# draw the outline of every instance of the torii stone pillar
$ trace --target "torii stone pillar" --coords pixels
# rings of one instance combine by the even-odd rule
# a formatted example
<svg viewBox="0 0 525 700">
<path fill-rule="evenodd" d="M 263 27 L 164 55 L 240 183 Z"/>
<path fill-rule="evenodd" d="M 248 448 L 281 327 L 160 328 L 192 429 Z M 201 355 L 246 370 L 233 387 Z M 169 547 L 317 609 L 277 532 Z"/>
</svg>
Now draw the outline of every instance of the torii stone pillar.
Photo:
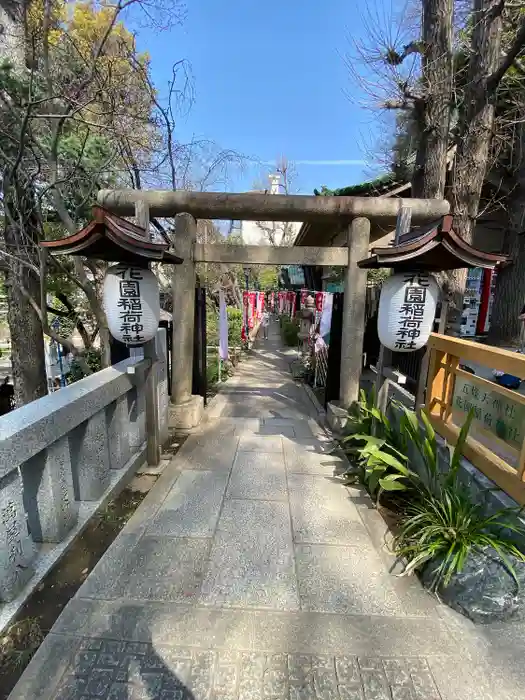
<svg viewBox="0 0 525 700">
<path fill-rule="evenodd" d="M 339 403 L 341 407 L 347 408 L 358 399 L 360 379 L 361 375 L 365 319 L 367 272 L 357 266 L 358 261 L 365 259 L 368 255 L 370 232 L 370 220 L 363 217 L 354 218 L 348 228 L 348 265 L 345 272 L 345 280 L 342 335 L 341 342 L 340 383 Z"/>
<path fill-rule="evenodd" d="M 176 254 L 185 261 L 173 271 L 172 283 L 173 325 L 172 350 L 172 370 L 170 420 L 169 425 L 177 430 L 185 431 L 195 427 L 201 422 L 204 406 L 204 397 L 192 395 L 194 327 L 196 270 L 193 255 L 197 227 L 196 220 L 189 214 L 183 213 L 176 216 L 173 243 Z"/>
</svg>

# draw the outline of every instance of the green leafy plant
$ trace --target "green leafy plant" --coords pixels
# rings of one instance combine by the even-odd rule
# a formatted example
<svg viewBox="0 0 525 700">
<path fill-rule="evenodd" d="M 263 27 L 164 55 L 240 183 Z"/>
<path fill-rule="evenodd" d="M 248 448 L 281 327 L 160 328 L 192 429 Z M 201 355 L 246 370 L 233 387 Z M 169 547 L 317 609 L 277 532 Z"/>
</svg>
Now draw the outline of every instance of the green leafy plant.
<svg viewBox="0 0 525 700">
<path fill-rule="evenodd" d="M 440 585 L 448 586 L 453 575 L 461 572 L 470 552 L 474 549 L 492 548 L 501 558 L 516 581 L 516 574 L 509 559 L 509 554 L 525 562 L 525 557 L 505 531 L 509 531 L 525 535 L 525 529 L 511 523 L 508 516 L 516 516 L 516 509 L 502 509 L 488 518 L 484 514 L 482 505 L 473 503 L 470 495 L 464 487 L 458 488 L 442 486 L 437 493 L 427 492 L 424 497 L 408 506 L 408 516 L 394 542 L 394 550 L 398 556 L 407 557 L 409 561 L 402 574 L 407 575 L 436 559 L 439 563 L 433 572 L 430 588 L 435 591 Z"/>
<path fill-rule="evenodd" d="M 405 433 L 396 429 L 384 412 L 377 407 L 373 390 L 368 395 L 362 390 L 356 403 L 350 411 L 345 436 L 342 441 L 343 449 L 356 460 L 361 473 L 361 477 L 371 494 L 379 497 L 382 491 L 403 491 L 410 487 L 410 480 L 418 477 L 407 467 L 407 462 Z"/>
<path fill-rule="evenodd" d="M 82 353 L 89 367 L 93 372 L 97 372 L 102 368 L 101 357 L 101 351 L 95 348 L 91 348 Z M 71 384 L 78 381 L 86 376 L 81 366 L 75 358 L 70 364 L 70 369 L 66 376 L 67 384 Z"/>
<path fill-rule="evenodd" d="M 282 316 L 280 320 L 281 332 L 284 343 L 289 347 L 293 347 L 297 346 L 298 342 L 299 324 L 298 320 L 294 319 L 290 319 L 284 316 Z"/>
<path fill-rule="evenodd" d="M 436 435 L 428 417 L 422 412 L 422 428 L 413 412 L 405 410 L 401 422 L 401 428 L 417 448 L 423 458 L 427 478 L 415 481 L 415 496 L 408 505 L 405 519 L 394 541 L 394 550 L 397 555 L 408 559 L 403 575 L 420 569 L 432 562 L 437 563 L 431 574 L 430 590 L 449 585 L 453 575 L 462 571 L 468 556 L 472 550 L 492 549 L 499 555 L 513 577 L 517 580 L 509 555 L 525 561 L 525 557 L 512 540 L 511 532 L 525 535 L 525 529 L 513 523 L 512 518 L 519 514 L 521 509 L 515 508 L 504 508 L 489 516 L 485 515 L 483 505 L 473 502 L 467 488 L 460 482 L 459 473 L 463 451 L 473 417 L 472 411 L 462 427 L 452 454 L 449 469 L 443 472 L 439 467 Z"/>
<path fill-rule="evenodd" d="M 376 404 L 375 389 L 373 388 L 368 394 L 361 388 L 358 400 L 352 405 L 348 411 L 348 419 L 345 428 L 345 436 L 359 433 L 364 434 L 372 434 L 372 430 L 374 417 L 373 413 Z"/>
</svg>

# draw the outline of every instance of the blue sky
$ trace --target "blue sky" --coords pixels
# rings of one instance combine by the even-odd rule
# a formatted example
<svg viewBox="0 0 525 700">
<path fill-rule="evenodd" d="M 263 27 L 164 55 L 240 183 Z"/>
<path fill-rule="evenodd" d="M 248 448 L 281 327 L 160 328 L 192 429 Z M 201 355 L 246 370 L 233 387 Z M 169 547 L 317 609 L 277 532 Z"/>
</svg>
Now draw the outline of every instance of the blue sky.
<svg viewBox="0 0 525 700">
<path fill-rule="evenodd" d="M 190 0 L 184 25 L 159 33 L 143 29 L 138 34 L 139 48 L 149 50 L 154 80 L 161 93 L 169 80 L 172 62 L 185 58 L 191 63 L 195 84 L 195 103 L 187 116 L 178 122 L 178 138 L 184 141 L 194 136 L 213 140 L 223 148 L 233 149 L 263 162 L 270 162 L 282 154 L 296 163 L 297 177 L 294 188 L 305 194 L 320 186 L 338 187 L 356 183 L 369 178 L 370 168 L 361 162 L 368 159 L 367 146 L 374 141 L 377 124 L 368 113 L 351 102 L 344 91 L 357 92 L 341 55 L 350 48 L 348 34 L 358 38 L 365 32 L 362 21 L 366 0 L 289 0 L 258 2 L 251 0 Z M 233 172 L 228 190 L 239 191 L 249 189 L 260 174 L 262 167 L 253 165 L 240 172 Z"/>
</svg>

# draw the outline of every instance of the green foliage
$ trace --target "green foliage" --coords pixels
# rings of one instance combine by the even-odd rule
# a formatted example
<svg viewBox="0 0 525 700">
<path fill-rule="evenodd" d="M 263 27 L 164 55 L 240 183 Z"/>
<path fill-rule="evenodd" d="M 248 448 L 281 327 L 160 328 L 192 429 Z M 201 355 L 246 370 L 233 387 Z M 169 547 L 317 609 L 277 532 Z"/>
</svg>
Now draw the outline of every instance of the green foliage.
<svg viewBox="0 0 525 700">
<path fill-rule="evenodd" d="M 206 311 L 206 327 L 207 345 L 212 346 L 217 346 L 219 341 L 218 318 L 218 310 L 214 303 L 208 303 Z"/>
<path fill-rule="evenodd" d="M 242 333 L 243 315 L 240 309 L 233 307 L 227 307 L 228 327 L 228 340 L 230 347 L 237 347 L 242 345 L 242 339 L 241 337 Z"/>
<path fill-rule="evenodd" d="M 228 341 L 230 347 L 239 347 L 242 343 L 241 339 L 242 327 L 242 313 L 237 307 L 227 307 L 228 327 Z M 219 343 L 219 311 L 215 304 L 211 304 L 207 307 L 206 322 L 207 346 L 217 346 Z"/>
<path fill-rule="evenodd" d="M 256 268 L 259 288 L 264 291 L 270 291 L 278 288 L 278 284 L 279 268 L 275 266 L 261 266 L 260 268 Z"/>
<path fill-rule="evenodd" d="M 381 268 L 377 269 L 371 269 L 367 271 L 367 280 L 369 284 L 376 286 L 380 286 L 390 275 L 390 270 L 386 268 Z"/>
<path fill-rule="evenodd" d="M 511 574 L 517 579 L 509 555 L 525 562 L 525 556 L 517 547 L 511 536 L 518 534 L 525 537 L 525 529 L 514 522 L 521 509 L 505 508 L 489 516 L 485 514 L 483 503 L 474 503 L 468 490 L 460 481 L 461 458 L 473 418 L 471 410 L 461 430 L 451 456 L 449 469 L 444 471 L 439 467 L 437 438 L 428 416 L 422 411 L 420 421 L 416 413 L 396 403 L 401 415 L 399 429 L 376 406 L 374 392 L 368 396 L 361 390 L 359 399 L 349 413 L 348 433 L 343 440 L 343 449 L 357 460 L 361 475 L 370 492 L 379 496 L 382 491 L 410 491 L 410 496 L 401 515 L 401 527 L 393 542 L 396 556 L 409 559 L 403 574 L 408 574 L 434 562 L 430 587 L 434 590 L 449 584 L 453 575 L 462 571 L 471 550 L 492 549 L 499 555 Z M 425 472 L 420 475 L 409 469 L 407 453 L 409 444 L 413 445 L 422 457 Z"/>
<path fill-rule="evenodd" d="M 97 372 L 102 368 L 101 353 L 99 349 L 91 348 L 83 353 L 83 357 L 92 372 Z M 83 370 L 77 359 L 74 359 L 71 364 L 70 370 L 66 376 L 67 383 L 71 384 L 85 377 L 86 375 Z"/>
<path fill-rule="evenodd" d="M 430 589 L 435 590 L 442 585 L 447 587 L 453 575 L 462 571 L 469 554 L 474 549 L 480 550 L 490 548 L 499 555 L 515 579 L 516 574 L 508 558 L 509 554 L 525 562 L 525 556 L 516 546 L 508 533 L 508 531 L 525 535 L 525 529 L 510 522 L 509 517 L 517 515 L 517 509 L 508 508 L 502 509 L 490 516 L 486 516 L 483 511 L 483 505 L 473 503 L 468 490 L 456 481 L 452 484 L 439 483 L 435 492 L 428 490 L 418 499 L 408 505 L 406 518 L 394 542 L 394 550 L 399 557 L 407 557 L 409 561 L 403 574 L 408 574 L 432 561 L 437 561 L 438 565 L 433 573 Z"/>
<path fill-rule="evenodd" d="M 426 474 L 413 481 L 415 490 L 406 511 L 400 531 L 393 542 L 396 554 L 409 560 L 404 572 L 408 574 L 435 560 L 437 565 L 432 575 L 431 590 L 448 585 L 453 575 L 462 571 L 469 554 L 473 549 L 493 549 L 501 558 L 512 575 L 517 578 L 508 557 L 512 555 L 525 562 L 525 556 L 518 549 L 512 539 L 512 533 L 525 534 L 525 529 L 513 523 L 511 519 L 521 512 L 518 508 L 505 508 L 489 516 L 484 513 L 484 504 L 474 503 L 468 490 L 460 481 L 459 474 L 463 450 L 473 418 L 473 411 L 470 412 L 461 430 L 452 453 L 449 470 L 443 471 L 439 468 L 437 442 L 435 432 L 424 411 L 421 415 L 423 426 L 419 424 L 416 414 L 405 409 L 401 420 L 400 429 L 415 446 L 423 459 Z"/>
<path fill-rule="evenodd" d="M 280 319 L 280 324 L 282 339 L 286 346 L 291 347 L 296 347 L 298 343 L 299 323 L 298 319 L 291 319 L 288 317 L 283 315 Z"/>
<path fill-rule="evenodd" d="M 379 497 L 382 491 L 405 491 L 410 487 L 411 481 L 418 476 L 408 468 L 406 434 L 402 431 L 398 431 L 385 414 L 376 406 L 374 390 L 368 395 L 361 389 L 359 399 L 349 412 L 346 434 L 342 441 L 343 449 L 356 460 L 361 473 L 361 477 L 371 494 Z"/>
</svg>

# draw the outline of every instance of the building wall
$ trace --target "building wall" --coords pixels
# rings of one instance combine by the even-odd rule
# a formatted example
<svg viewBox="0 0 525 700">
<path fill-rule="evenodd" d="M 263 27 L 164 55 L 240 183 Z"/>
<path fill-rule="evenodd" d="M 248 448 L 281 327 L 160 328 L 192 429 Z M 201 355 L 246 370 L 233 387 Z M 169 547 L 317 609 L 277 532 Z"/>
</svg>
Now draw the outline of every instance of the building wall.
<svg viewBox="0 0 525 700">
<path fill-rule="evenodd" d="M 295 238 L 301 226 L 301 222 L 293 222 L 286 224 L 282 222 L 266 222 L 242 221 L 240 228 L 243 243 L 247 245 L 269 245 L 270 242 L 267 230 L 271 231 L 271 237 L 275 237 L 275 245 L 281 245 L 284 233 L 288 234 L 291 229 L 291 234 L 286 237 L 292 239 L 287 241 L 289 245 Z"/>
</svg>

